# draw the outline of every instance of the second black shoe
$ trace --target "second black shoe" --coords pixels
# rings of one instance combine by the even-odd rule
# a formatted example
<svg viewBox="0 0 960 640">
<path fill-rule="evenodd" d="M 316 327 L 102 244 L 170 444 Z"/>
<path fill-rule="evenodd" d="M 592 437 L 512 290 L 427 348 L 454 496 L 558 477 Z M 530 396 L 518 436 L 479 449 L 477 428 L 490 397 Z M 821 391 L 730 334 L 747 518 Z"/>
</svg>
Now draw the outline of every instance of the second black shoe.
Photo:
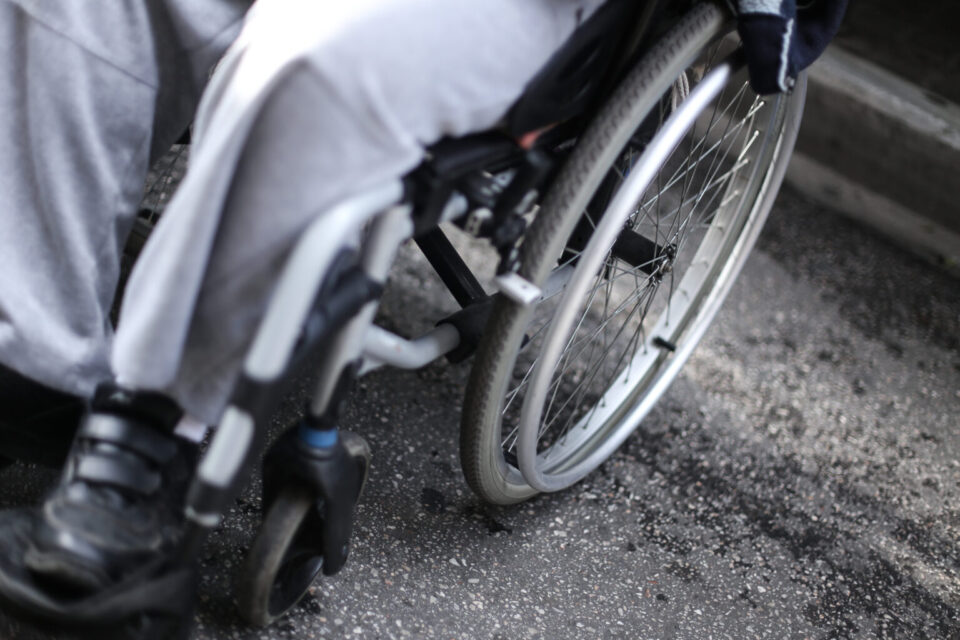
<svg viewBox="0 0 960 640">
<path fill-rule="evenodd" d="M 55 390 L 30 379 L 0 364 L 0 468 L 4 465 L 4 461 L 20 460 L 39 463 L 55 467 L 62 465 L 85 407 L 84 401 L 79 397 Z"/>
<path fill-rule="evenodd" d="M 92 401 L 90 413 L 83 419 L 59 483 L 40 508 L 24 558 L 26 569 L 32 573 L 36 582 L 53 593 L 80 595 L 94 593 L 115 584 L 148 565 L 164 562 L 173 551 L 184 529 L 183 500 L 198 458 L 198 446 L 173 435 L 182 410 L 169 398 L 155 393 L 131 392 L 115 386 L 101 386 Z"/>
</svg>

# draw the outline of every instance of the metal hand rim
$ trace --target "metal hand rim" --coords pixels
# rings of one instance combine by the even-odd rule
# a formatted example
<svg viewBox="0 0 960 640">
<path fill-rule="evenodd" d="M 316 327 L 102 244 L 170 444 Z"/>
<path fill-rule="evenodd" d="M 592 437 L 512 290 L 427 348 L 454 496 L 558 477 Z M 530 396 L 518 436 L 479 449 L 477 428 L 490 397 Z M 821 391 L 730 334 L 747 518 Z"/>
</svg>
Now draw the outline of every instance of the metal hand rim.
<svg viewBox="0 0 960 640">
<path fill-rule="evenodd" d="M 573 304 L 585 294 L 592 277 L 600 268 L 611 246 L 634 209 L 634 205 L 655 177 L 658 169 L 674 150 L 693 125 L 700 114 L 719 94 L 735 70 L 732 62 L 728 60 L 710 71 L 670 117 L 644 151 L 637 164 L 627 177 L 597 227 L 579 260 L 578 268 L 568 284 L 558 307 L 558 314 L 544 340 L 544 349 L 532 373 L 529 389 L 522 408 L 517 449 L 518 465 L 525 481 L 536 490 L 546 492 L 559 490 L 572 484 L 584 476 L 612 453 L 634 429 L 629 422 L 585 460 L 568 470 L 555 474 L 543 473 L 537 446 L 544 402 L 554 371 L 562 356 L 563 348 L 577 318 L 578 306 Z"/>
</svg>

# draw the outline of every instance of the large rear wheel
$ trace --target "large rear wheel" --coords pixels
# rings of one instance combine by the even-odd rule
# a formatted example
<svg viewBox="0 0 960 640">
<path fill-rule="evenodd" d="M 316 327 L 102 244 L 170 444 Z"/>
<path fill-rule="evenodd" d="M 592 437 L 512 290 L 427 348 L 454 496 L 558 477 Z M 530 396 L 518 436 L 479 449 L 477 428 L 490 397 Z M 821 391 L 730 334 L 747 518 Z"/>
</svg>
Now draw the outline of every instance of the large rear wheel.
<svg viewBox="0 0 960 640">
<path fill-rule="evenodd" d="M 635 67 L 586 131 L 546 197 L 522 245 L 520 274 L 543 289 L 539 303 L 526 308 L 501 297 L 497 300 L 477 355 L 465 399 L 461 431 L 461 460 L 468 483 L 485 500 L 502 505 L 521 501 L 541 491 L 556 491 L 571 485 L 602 463 L 626 439 L 673 380 L 712 319 L 754 243 L 780 185 L 802 111 L 803 83 L 790 96 L 758 97 L 750 89 L 743 71 L 726 76 L 728 56 L 740 46 L 727 14 L 715 4 L 700 4 L 684 16 Z M 655 151 L 669 132 L 657 135 L 665 126 L 683 136 L 678 145 Z M 697 101 L 709 92 L 714 98 L 705 106 Z M 683 129 L 670 122 L 691 118 Z"/>
</svg>

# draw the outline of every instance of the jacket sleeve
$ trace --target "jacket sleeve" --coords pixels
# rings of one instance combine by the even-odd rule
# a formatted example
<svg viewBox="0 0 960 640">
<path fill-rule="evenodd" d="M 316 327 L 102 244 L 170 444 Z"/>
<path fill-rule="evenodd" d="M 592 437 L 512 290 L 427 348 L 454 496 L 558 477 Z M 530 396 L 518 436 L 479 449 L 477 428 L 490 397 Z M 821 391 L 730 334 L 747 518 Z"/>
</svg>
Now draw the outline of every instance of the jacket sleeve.
<svg viewBox="0 0 960 640">
<path fill-rule="evenodd" d="M 847 6 L 847 0 L 786 0 L 735 0 L 734 6 L 738 21 L 738 30 L 744 45 L 750 77 L 751 86 L 761 95 L 791 90 L 799 72 L 806 68 L 821 54 L 837 32 Z"/>
</svg>

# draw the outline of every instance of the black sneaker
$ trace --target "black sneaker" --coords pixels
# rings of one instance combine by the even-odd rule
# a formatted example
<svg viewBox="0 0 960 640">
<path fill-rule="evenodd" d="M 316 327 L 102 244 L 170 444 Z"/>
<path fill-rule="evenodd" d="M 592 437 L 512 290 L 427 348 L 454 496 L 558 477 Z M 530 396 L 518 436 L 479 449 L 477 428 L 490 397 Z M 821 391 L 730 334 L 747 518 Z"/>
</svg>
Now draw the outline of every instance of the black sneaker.
<svg viewBox="0 0 960 640">
<path fill-rule="evenodd" d="M 15 459 L 57 467 L 62 466 L 85 408 L 85 403 L 81 398 L 52 389 L 30 379 L 0 364 L 0 468 Z"/>
<path fill-rule="evenodd" d="M 172 434 L 182 412 L 168 397 L 153 393 L 130 392 L 115 386 L 101 386 L 92 401 L 90 413 L 84 418 L 70 452 L 62 478 L 39 510 L 23 562 L 36 581 L 54 593 L 78 595 L 94 593 L 116 584 L 148 565 L 165 561 L 176 546 L 184 529 L 183 500 L 198 458 L 198 446 Z"/>
</svg>

